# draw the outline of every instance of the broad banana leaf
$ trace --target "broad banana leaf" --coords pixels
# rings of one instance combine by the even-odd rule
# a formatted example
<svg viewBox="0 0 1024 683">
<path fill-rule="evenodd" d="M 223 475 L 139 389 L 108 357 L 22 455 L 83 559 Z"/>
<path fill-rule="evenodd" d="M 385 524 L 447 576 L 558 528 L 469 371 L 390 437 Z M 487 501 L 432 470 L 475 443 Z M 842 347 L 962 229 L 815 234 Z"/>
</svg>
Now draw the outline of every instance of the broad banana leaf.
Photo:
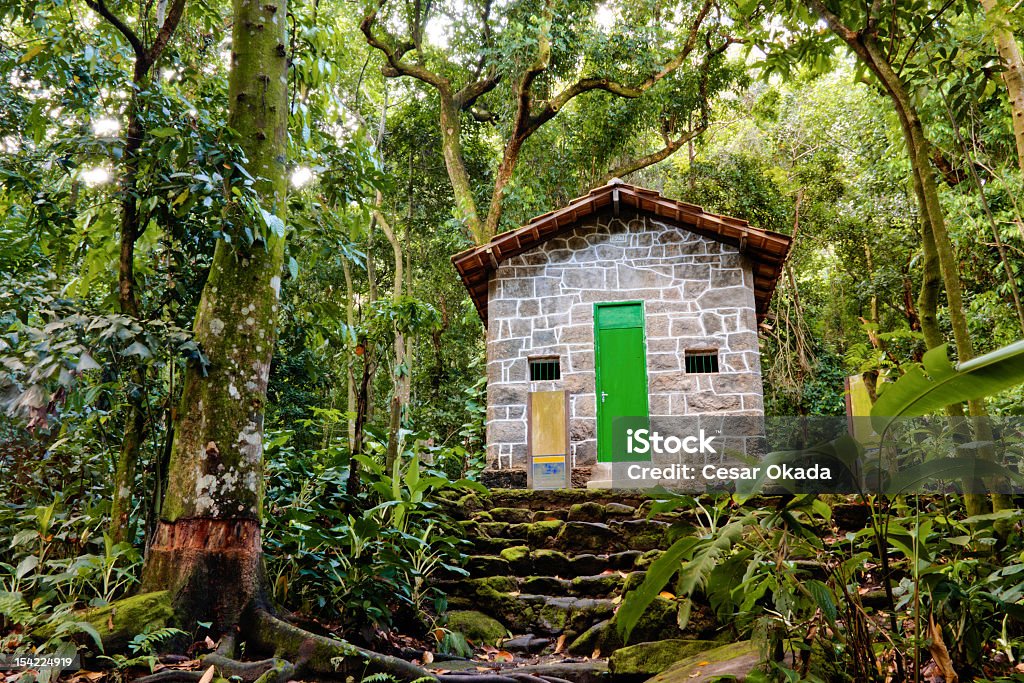
<svg viewBox="0 0 1024 683">
<path fill-rule="evenodd" d="M 945 406 L 988 396 L 1024 383 L 1024 339 L 953 367 L 948 359 L 946 345 L 930 349 L 923 357 L 923 370 L 915 365 L 894 383 L 880 385 L 880 394 L 871 412 L 873 428 L 881 435 L 896 418 L 926 415 L 940 410 Z"/>
</svg>

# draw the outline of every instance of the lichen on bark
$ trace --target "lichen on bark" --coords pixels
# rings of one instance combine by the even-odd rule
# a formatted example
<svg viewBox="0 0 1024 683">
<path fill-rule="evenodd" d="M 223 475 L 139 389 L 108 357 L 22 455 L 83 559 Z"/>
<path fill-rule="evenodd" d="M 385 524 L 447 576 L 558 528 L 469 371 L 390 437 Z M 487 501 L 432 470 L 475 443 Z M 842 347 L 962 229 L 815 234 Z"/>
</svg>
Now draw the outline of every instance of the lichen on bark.
<svg viewBox="0 0 1024 683">
<path fill-rule="evenodd" d="M 232 198 L 226 217 L 233 239 L 218 241 L 208 279 L 203 289 L 194 326 L 194 334 L 209 361 L 207 369 L 190 368 L 185 379 L 169 466 L 168 486 L 161 518 L 144 568 L 144 585 L 148 590 L 170 588 L 178 610 L 225 627 L 235 624 L 246 604 L 262 586 L 260 532 L 263 497 L 263 419 L 270 365 L 275 344 L 285 237 L 278 231 L 258 228 L 261 218 Z M 287 180 L 285 164 L 287 113 L 287 0 L 234 0 L 229 97 L 229 125 L 237 134 L 262 212 L 284 220 Z M 241 236 L 247 224 L 258 238 L 250 242 Z M 219 600 L 217 594 L 228 590 L 236 595 L 230 600 Z"/>
</svg>

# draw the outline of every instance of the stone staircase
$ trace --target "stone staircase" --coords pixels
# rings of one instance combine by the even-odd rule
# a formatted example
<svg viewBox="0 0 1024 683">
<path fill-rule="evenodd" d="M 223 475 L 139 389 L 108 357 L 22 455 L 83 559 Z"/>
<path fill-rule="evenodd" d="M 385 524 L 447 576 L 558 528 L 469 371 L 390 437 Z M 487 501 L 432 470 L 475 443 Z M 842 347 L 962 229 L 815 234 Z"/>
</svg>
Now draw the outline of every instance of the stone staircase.
<svg viewBox="0 0 1024 683">
<path fill-rule="evenodd" d="M 449 505 L 449 512 L 459 520 L 474 548 L 464 567 L 469 577 L 447 576 L 437 585 L 449 595 L 449 610 L 472 610 L 497 620 L 513 637 L 499 643 L 506 650 L 542 655 L 558 651 L 581 657 L 600 658 L 623 646 L 615 626 L 615 612 L 625 592 L 641 584 L 650 563 L 674 540 L 672 524 L 690 513 L 686 511 L 648 517 L 653 502 L 642 494 L 619 491 L 587 490 L 532 491 L 508 489 L 467 495 Z M 631 642 L 671 639 L 711 639 L 721 632 L 709 609 L 693 604 L 686 629 L 677 626 L 680 601 L 660 596 L 632 633 Z"/>
</svg>

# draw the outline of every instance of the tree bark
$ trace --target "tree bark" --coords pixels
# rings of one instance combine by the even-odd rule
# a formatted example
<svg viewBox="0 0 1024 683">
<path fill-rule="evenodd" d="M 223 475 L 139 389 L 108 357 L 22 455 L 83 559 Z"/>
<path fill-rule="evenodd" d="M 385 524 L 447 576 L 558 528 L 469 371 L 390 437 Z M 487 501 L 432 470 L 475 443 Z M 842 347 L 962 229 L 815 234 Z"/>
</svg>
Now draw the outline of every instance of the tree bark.
<svg viewBox="0 0 1024 683">
<path fill-rule="evenodd" d="M 997 51 L 1003 63 L 1004 69 L 1002 76 L 1007 89 L 1011 110 L 1012 128 L 1015 140 L 1019 167 L 1024 173 L 1024 59 L 1016 39 L 1007 24 L 1006 11 L 998 6 L 998 0 L 980 0 L 987 17 L 992 25 L 992 32 Z"/>
<path fill-rule="evenodd" d="M 390 408 L 389 425 L 389 433 L 385 461 L 386 472 L 390 473 L 399 454 L 399 436 L 402 414 L 409 401 L 411 380 L 407 366 L 407 352 L 405 335 L 396 328 L 394 342 L 393 388 Z M 405 282 L 403 250 L 401 243 L 388 221 L 378 211 L 376 218 L 392 248 L 395 263 L 392 301 L 396 303 L 401 299 Z"/>
<path fill-rule="evenodd" d="M 261 594 L 263 584 L 261 529 L 263 494 L 263 421 L 269 373 L 276 337 L 285 237 L 268 228 L 253 231 L 264 236 L 247 245 L 239 225 L 259 225 L 261 218 L 251 216 L 235 201 L 229 209 L 234 228 L 231 242 L 218 241 L 194 325 L 195 336 L 209 360 L 208 373 L 192 366 L 186 374 L 169 467 L 169 483 L 157 530 L 148 551 L 143 573 L 144 590 L 171 589 L 178 616 L 188 621 L 213 621 L 215 631 L 222 632 L 237 624 L 246 605 Z M 287 46 L 287 0 L 234 0 L 228 124 L 237 132 L 264 211 L 283 220 L 286 208 Z"/>
</svg>

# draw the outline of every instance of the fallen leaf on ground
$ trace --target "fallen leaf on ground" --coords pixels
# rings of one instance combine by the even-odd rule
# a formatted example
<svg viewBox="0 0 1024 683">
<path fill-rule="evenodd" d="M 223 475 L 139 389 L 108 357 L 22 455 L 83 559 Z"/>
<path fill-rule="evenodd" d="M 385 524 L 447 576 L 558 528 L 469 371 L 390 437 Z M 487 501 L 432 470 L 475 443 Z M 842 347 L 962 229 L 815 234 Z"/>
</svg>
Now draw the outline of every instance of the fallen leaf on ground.
<svg viewBox="0 0 1024 683">
<path fill-rule="evenodd" d="M 201 678 L 199 679 L 199 683 L 211 683 L 214 677 L 215 671 L 215 667 L 211 665 L 203 674 Z"/>
<path fill-rule="evenodd" d="M 945 678 L 946 683 L 958 683 L 958 676 L 953 667 L 952 661 L 943 640 L 941 629 L 936 624 L 933 618 L 929 619 L 928 635 L 932 642 L 928 647 L 933 659 Z"/>
<path fill-rule="evenodd" d="M 676 596 L 670 592 L 666 591 L 663 591 L 659 593 L 659 597 L 661 597 L 665 599 L 671 600 L 675 599 Z"/>
<path fill-rule="evenodd" d="M 566 634 L 562 633 L 557 639 L 555 648 L 554 653 L 559 654 L 563 651 L 565 644 L 566 638 Z"/>
<path fill-rule="evenodd" d="M 494 661 L 499 662 L 510 662 L 514 661 L 514 656 L 509 652 L 504 650 L 500 650 L 495 654 Z"/>
<path fill-rule="evenodd" d="M 431 651 L 424 651 L 422 657 L 423 663 L 428 664 L 434 662 L 434 657 Z"/>
</svg>

